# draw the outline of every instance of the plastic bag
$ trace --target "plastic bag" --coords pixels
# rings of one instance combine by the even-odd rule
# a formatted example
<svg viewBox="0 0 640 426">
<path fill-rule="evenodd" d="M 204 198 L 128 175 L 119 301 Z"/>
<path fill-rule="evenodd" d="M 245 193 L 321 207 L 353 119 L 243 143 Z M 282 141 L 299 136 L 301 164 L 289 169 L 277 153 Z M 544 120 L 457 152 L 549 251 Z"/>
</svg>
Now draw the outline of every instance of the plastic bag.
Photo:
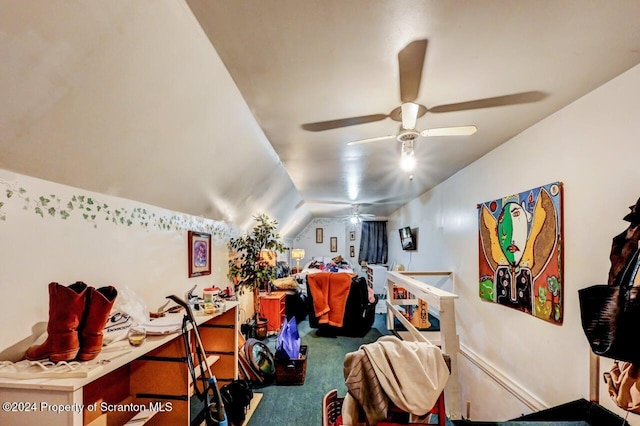
<svg viewBox="0 0 640 426">
<path fill-rule="evenodd" d="M 142 298 L 140 298 L 137 294 L 127 287 L 118 290 L 118 295 L 114 307 L 114 311 L 118 311 L 126 314 L 130 316 L 135 324 L 144 324 L 149 322 L 149 313 L 146 305 Z"/>
<path fill-rule="evenodd" d="M 125 339 L 130 328 L 133 324 L 133 319 L 127 314 L 116 310 L 112 310 L 103 330 L 103 346 L 106 346 L 118 341 Z"/>
<path fill-rule="evenodd" d="M 283 359 L 295 359 L 299 358 L 301 341 L 299 334 L 295 317 L 292 317 L 290 321 L 285 320 L 280 332 L 277 337 L 277 341 L 276 358 Z"/>
</svg>

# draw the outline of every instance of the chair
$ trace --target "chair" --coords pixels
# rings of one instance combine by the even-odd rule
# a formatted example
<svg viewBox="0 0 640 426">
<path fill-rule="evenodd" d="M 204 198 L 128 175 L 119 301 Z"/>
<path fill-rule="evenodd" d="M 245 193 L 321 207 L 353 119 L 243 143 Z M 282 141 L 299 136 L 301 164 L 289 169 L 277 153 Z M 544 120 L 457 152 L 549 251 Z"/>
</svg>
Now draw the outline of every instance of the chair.
<svg viewBox="0 0 640 426">
<path fill-rule="evenodd" d="M 322 407 L 322 426 L 341 426 L 341 415 L 342 405 L 344 398 L 338 397 L 337 389 L 333 389 L 323 396 Z M 446 411 L 444 397 L 444 392 L 442 392 L 439 397 L 436 403 L 429 414 L 434 414 L 438 416 L 438 426 L 446 426 Z M 391 419 L 398 419 L 409 415 L 396 407 L 391 405 L 389 409 L 389 414 L 388 419 L 378 423 L 379 426 L 387 426 L 406 425 L 410 423 L 400 423 Z"/>
</svg>

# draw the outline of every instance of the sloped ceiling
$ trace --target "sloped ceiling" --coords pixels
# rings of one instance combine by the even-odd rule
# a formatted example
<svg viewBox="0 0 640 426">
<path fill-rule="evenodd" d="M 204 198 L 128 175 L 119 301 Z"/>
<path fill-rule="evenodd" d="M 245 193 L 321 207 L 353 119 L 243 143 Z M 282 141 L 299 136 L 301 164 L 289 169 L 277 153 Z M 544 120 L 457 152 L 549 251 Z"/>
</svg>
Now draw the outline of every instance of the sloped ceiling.
<svg viewBox="0 0 640 426">
<path fill-rule="evenodd" d="M 144 202 L 177 211 L 233 223 L 241 227 L 249 225 L 254 214 L 264 212 L 284 223 L 288 222 L 301 199 L 290 178 L 215 51 L 185 3 L 178 1 L 106 1 L 86 2 L 61 0 L 57 1 L 1 1 L 0 21 L 0 168 L 90 190 Z"/>
<path fill-rule="evenodd" d="M 264 212 L 278 220 L 285 235 L 295 236 L 311 218 L 348 214 L 351 204 L 362 204 L 361 211 L 383 217 L 528 127 L 640 62 L 640 2 L 623 0 L 596 1 L 420 0 L 268 0 L 99 0 L 88 2 L 72 0 L 0 0 L 0 168 L 107 194 L 137 200 L 176 211 L 247 226 L 255 213 Z M 320 132 L 306 130 L 304 124 L 374 114 L 389 115 L 400 103 L 397 53 L 413 40 L 428 40 L 417 102 L 430 110 L 418 119 L 418 129 L 475 124 L 479 131 L 470 137 L 420 138 L 415 142 L 419 166 L 411 179 L 397 168 L 400 146 L 394 139 L 349 147 L 348 141 L 395 134 L 400 124 L 392 118 Z M 487 100 L 525 93 L 539 94 L 533 101 L 488 106 Z"/>
<path fill-rule="evenodd" d="M 280 0 L 276 1 L 244 0 L 225 1 L 187 0 L 287 170 L 310 211 L 320 217 L 348 213 L 350 204 L 361 204 L 363 212 L 385 217 L 417 195 L 421 194 L 530 126 L 640 62 L 640 2 L 621 0 L 608 1 L 506 0 Z M 399 52 L 415 40 L 425 40 L 427 45 L 416 103 L 429 110 L 417 120 L 417 130 L 475 124 L 479 130 L 472 136 L 418 138 L 415 143 L 418 166 L 411 176 L 398 168 L 401 144 L 393 138 L 361 145 L 347 145 L 351 141 L 397 134 L 400 124 L 392 112 L 401 105 Z M 365 123 L 315 132 L 308 124 L 357 117 Z M 382 119 L 369 121 L 377 115 Z"/>
</svg>

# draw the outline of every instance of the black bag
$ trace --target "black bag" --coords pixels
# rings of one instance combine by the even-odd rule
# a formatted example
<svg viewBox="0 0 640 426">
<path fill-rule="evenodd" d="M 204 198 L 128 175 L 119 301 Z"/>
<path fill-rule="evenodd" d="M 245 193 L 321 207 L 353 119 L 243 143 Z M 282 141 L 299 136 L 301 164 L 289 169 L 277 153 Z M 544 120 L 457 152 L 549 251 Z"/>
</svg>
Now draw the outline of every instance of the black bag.
<svg viewBox="0 0 640 426">
<path fill-rule="evenodd" d="M 634 285 L 640 263 L 639 257 L 640 249 L 638 249 L 627 264 L 619 282 L 615 285 L 597 285 L 579 290 L 579 297 L 582 326 L 592 350 L 595 354 L 608 358 L 640 364 L 640 346 L 637 340 L 640 335 L 640 287 Z"/>
<path fill-rule="evenodd" d="M 248 380 L 241 379 L 235 380 L 223 386 L 220 391 L 230 425 L 234 426 L 238 426 L 242 425 L 244 421 L 253 396 L 253 391 L 251 387 L 251 383 Z"/>
</svg>

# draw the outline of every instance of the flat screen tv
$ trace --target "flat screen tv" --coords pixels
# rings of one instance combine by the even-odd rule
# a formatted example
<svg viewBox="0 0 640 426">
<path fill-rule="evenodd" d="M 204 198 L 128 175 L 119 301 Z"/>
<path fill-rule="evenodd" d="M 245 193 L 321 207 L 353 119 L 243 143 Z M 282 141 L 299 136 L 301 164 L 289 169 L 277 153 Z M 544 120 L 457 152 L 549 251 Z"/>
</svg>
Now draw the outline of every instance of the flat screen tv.
<svg viewBox="0 0 640 426">
<path fill-rule="evenodd" d="M 403 250 L 417 250 L 416 238 L 414 233 L 410 227 L 404 227 L 399 229 L 400 238 L 401 244 Z"/>
</svg>

